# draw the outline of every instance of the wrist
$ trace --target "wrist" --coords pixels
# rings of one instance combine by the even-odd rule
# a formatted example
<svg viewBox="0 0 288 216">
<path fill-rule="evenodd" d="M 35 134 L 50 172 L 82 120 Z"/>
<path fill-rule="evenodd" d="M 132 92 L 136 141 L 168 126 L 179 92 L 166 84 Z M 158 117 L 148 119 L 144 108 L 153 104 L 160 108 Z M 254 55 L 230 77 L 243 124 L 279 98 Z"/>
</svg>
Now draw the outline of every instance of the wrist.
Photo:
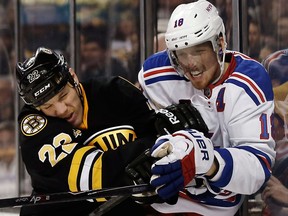
<svg viewBox="0 0 288 216">
<path fill-rule="evenodd" d="M 218 181 L 221 177 L 224 169 L 226 165 L 226 163 L 219 152 L 217 151 L 218 150 L 214 151 L 214 157 L 215 155 L 214 159 L 218 164 L 218 169 L 215 163 L 216 169 L 215 167 L 208 171 L 212 171 L 206 173 L 211 175 L 209 176 L 207 176 L 207 180 L 213 182 L 214 182 Z M 212 175 L 215 174 L 214 176 Z M 215 172 L 212 172 L 213 171 Z"/>
<path fill-rule="evenodd" d="M 205 175 L 208 179 L 212 179 L 217 173 L 219 169 L 219 163 L 216 157 L 214 157 L 214 159 L 213 163 L 211 167 Z"/>
</svg>

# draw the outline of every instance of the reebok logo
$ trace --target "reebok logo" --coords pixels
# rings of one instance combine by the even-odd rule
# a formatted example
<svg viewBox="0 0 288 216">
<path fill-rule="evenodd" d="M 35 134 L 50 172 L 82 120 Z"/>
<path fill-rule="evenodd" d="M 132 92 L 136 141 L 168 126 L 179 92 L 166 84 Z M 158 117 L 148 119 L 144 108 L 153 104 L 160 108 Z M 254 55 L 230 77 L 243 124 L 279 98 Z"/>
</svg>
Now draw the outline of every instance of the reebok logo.
<svg viewBox="0 0 288 216">
<path fill-rule="evenodd" d="M 175 115 L 171 112 L 170 112 L 166 109 L 159 109 L 159 112 L 167 116 L 169 120 L 173 125 L 179 123 L 180 123 L 180 122 Z"/>
</svg>

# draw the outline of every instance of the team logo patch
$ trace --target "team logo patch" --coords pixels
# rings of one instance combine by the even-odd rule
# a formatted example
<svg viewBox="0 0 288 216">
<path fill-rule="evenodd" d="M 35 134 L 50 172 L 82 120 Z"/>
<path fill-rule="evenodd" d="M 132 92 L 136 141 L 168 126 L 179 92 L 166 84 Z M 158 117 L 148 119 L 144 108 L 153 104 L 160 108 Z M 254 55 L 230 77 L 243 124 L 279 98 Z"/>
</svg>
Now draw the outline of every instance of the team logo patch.
<svg viewBox="0 0 288 216">
<path fill-rule="evenodd" d="M 44 129 L 44 128 L 47 124 L 47 119 L 40 115 L 34 114 L 30 114 L 23 119 L 21 123 L 21 130 L 24 135 L 28 136 L 32 136 L 38 133 L 42 130 Z"/>
</svg>

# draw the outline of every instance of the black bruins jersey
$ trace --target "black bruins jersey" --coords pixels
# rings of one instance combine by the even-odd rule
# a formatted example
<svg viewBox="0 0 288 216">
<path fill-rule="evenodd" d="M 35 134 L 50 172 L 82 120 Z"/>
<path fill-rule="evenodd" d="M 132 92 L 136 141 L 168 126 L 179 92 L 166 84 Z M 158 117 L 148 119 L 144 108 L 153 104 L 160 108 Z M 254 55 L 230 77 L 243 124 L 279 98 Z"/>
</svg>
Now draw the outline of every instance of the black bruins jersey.
<svg viewBox="0 0 288 216">
<path fill-rule="evenodd" d="M 146 98 L 142 95 L 141 91 L 129 82 L 119 77 L 109 80 L 91 80 L 81 85 L 84 107 L 84 118 L 81 128 L 74 128 L 65 120 L 47 116 L 32 107 L 25 105 L 21 111 L 18 120 L 21 133 L 20 140 L 22 159 L 31 178 L 33 188 L 36 193 L 49 193 L 71 191 L 80 191 L 127 185 L 127 177 L 125 173 L 125 166 L 145 150 L 154 144 L 156 137 L 156 131 L 154 125 L 154 111 L 149 108 Z M 106 199 L 102 198 L 93 202 L 85 201 L 29 207 L 22 208 L 22 215 L 86 215 Z M 130 209 L 136 205 L 127 201 Z M 42 212 L 40 213 L 24 213 L 26 212 Z M 127 205 L 124 210 L 127 214 Z"/>
</svg>

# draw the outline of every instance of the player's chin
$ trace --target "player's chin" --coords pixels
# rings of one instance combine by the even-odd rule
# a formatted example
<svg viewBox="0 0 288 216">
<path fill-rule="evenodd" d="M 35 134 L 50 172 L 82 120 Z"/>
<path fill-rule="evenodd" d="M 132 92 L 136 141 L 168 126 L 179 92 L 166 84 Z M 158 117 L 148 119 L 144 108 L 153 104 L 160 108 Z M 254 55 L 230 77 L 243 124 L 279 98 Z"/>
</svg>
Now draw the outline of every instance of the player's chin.
<svg viewBox="0 0 288 216">
<path fill-rule="evenodd" d="M 208 84 L 204 81 L 206 80 L 200 79 L 190 79 L 191 84 L 192 82 L 193 87 L 199 90 L 201 90 L 207 87 Z"/>
<path fill-rule="evenodd" d="M 69 122 L 72 126 L 76 127 L 79 127 L 82 122 L 82 118 L 81 116 L 76 114 L 77 113 L 73 113 L 67 120 L 66 118 L 67 122 Z"/>
</svg>

